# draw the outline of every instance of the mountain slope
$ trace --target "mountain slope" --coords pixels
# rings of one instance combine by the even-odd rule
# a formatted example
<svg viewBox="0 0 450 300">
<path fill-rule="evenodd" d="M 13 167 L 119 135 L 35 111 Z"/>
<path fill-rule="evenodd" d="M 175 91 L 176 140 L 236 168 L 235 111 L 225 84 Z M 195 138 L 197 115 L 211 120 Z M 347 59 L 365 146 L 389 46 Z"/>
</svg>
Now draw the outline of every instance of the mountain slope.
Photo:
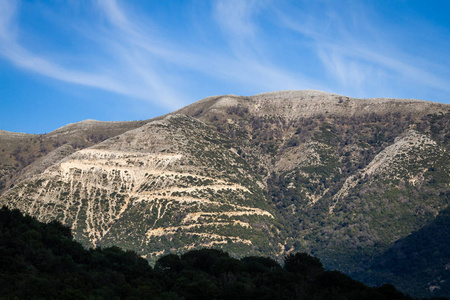
<svg viewBox="0 0 450 300">
<path fill-rule="evenodd" d="M 267 182 L 266 191 L 288 222 L 289 229 L 285 242 L 288 249 L 300 247 L 321 255 L 327 265 L 351 271 L 361 258 L 358 252 L 388 247 L 392 242 L 419 228 L 434 218 L 439 211 L 448 205 L 448 198 L 444 197 L 449 184 L 448 123 L 448 105 L 415 100 L 387 99 L 356 99 L 314 91 L 295 92 L 288 91 L 256 95 L 252 97 L 223 96 L 202 100 L 177 112 L 187 113 L 213 125 L 221 132 L 236 141 L 240 145 L 243 156 Z M 350 258 L 334 263 L 334 258 L 343 254 Z M 388 212 L 401 216 L 392 218 Z"/>
<path fill-rule="evenodd" d="M 258 95 L 251 97 L 226 96 L 209 98 L 177 111 L 192 115 L 214 126 L 221 132 L 238 142 L 243 156 L 265 180 L 269 200 L 275 203 L 281 214 L 285 231 L 281 232 L 280 239 L 286 251 L 299 250 L 307 251 L 320 257 L 327 267 L 343 270 L 349 273 L 370 271 L 372 258 L 390 249 L 394 242 L 405 237 L 433 221 L 437 214 L 449 204 L 450 176 L 449 152 L 450 130 L 450 111 L 448 105 L 415 100 L 389 99 L 356 99 L 314 91 L 296 92 L 291 91 Z M 450 296 L 450 290 L 445 290 L 440 294 Z M 433 296 L 429 290 L 422 295 Z"/>
<path fill-rule="evenodd" d="M 90 148 L 78 151 L 64 159 L 41 174 L 24 181 L 5 193 L 1 198 L 10 205 L 45 221 L 56 219 L 71 225 L 77 239 L 90 246 L 118 245 L 135 250 L 148 257 L 195 247 L 220 245 L 225 249 L 246 253 L 273 253 L 278 246 L 272 242 L 274 227 L 273 207 L 267 204 L 256 177 L 252 175 L 246 162 L 235 153 L 227 139 L 202 123 L 183 115 L 174 115 L 158 121 L 154 121 Z"/>
</svg>

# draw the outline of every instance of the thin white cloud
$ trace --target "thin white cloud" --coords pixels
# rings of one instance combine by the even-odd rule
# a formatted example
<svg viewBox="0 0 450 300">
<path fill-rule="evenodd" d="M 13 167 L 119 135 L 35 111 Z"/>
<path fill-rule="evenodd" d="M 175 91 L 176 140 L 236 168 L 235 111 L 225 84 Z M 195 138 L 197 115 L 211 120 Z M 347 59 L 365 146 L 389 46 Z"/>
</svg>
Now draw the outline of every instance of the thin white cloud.
<svg viewBox="0 0 450 300">
<path fill-rule="evenodd" d="M 0 2 L 0 39 L 2 39 L 6 40 L 15 35 L 15 29 L 12 25 L 12 20 L 15 18 L 17 9 L 17 2 L 15 1 L 10 1 L 7 0 Z"/>
<path fill-rule="evenodd" d="M 127 94 L 125 87 L 119 83 L 113 81 L 108 78 L 93 74 L 83 72 L 71 71 L 51 62 L 46 59 L 33 54 L 19 44 L 16 40 L 15 27 L 14 20 L 16 16 L 17 6 L 17 1 L 7 1 L 0 2 L 0 53 L 6 58 L 18 66 L 31 71 L 36 72 L 49 77 L 68 82 L 109 90 L 114 92 Z"/>
<path fill-rule="evenodd" d="M 225 49 L 210 48 L 206 49 L 195 45 L 179 51 L 177 43 L 154 38 L 141 27 L 134 24 L 124 17 L 123 13 L 118 13 L 117 4 L 111 5 L 112 1 L 105 5 L 106 1 L 99 1 L 100 6 L 112 22 L 125 33 L 123 36 L 129 44 L 145 53 L 174 65 L 201 73 L 211 77 L 233 82 L 243 86 L 248 85 L 252 88 L 259 91 L 283 89 L 319 88 L 318 83 L 313 83 L 300 75 L 278 68 L 269 62 L 258 60 L 257 49 L 262 48 L 256 34 L 256 26 L 253 21 L 253 15 L 260 9 L 256 1 L 250 2 L 232 1 L 219 1 L 213 8 L 213 16 L 217 23 L 221 27 L 224 34 L 228 39 L 228 45 L 235 50 L 230 54 Z M 135 67 L 144 78 L 153 77 L 152 82 L 157 81 L 157 76 L 151 75 L 151 67 L 144 72 L 141 67 L 142 63 L 140 56 L 138 64 L 129 58 L 127 62 L 129 66 Z"/>
<path fill-rule="evenodd" d="M 108 62 L 104 69 L 114 69 L 114 72 L 108 72 L 101 73 L 95 70 L 77 70 L 75 66 L 70 67 L 55 63 L 48 57 L 35 55 L 32 51 L 27 49 L 19 43 L 16 36 L 12 34 L 15 23 L 15 14 L 17 6 L 17 2 L 5 0 L 0 3 L 0 54 L 7 59 L 16 65 L 27 70 L 55 79 L 71 83 L 83 85 L 150 101 L 154 101 L 157 105 L 171 109 L 179 108 L 183 103 L 171 87 L 169 87 L 161 80 L 160 76 L 151 70 L 142 68 L 147 64 L 135 60 L 131 61 L 125 56 L 115 58 L 116 62 L 123 60 L 128 61 L 129 65 L 115 65 L 114 62 Z M 132 25 L 119 9 L 115 1 L 100 1 L 105 12 L 108 16 L 110 21 L 117 25 L 125 36 L 133 32 Z M 115 44 L 121 44 L 124 40 L 117 41 L 109 41 Z M 119 36 L 120 32 L 115 31 L 111 36 Z"/>
<path fill-rule="evenodd" d="M 128 28 L 132 26 L 131 25 L 127 18 L 118 6 L 116 1 L 114 0 L 97 0 L 97 3 L 107 17 L 108 17 L 109 21 L 122 29 L 128 30 Z"/>
<path fill-rule="evenodd" d="M 299 72 L 284 69 L 277 66 L 277 62 L 271 58 L 267 51 L 271 47 L 267 43 L 264 33 L 259 27 L 255 20 L 258 14 L 265 10 L 271 11 L 267 1 L 250 1 L 228 0 L 222 0 L 214 2 L 213 11 L 213 15 L 214 19 L 221 29 L 227 39 L 227 44 L 233 53 L 233 67 L 230 71 L 230 62 L 221 63 L 223 69 L 228 70 L 227 72 L 242 82 L 248 82 L 262 90 L 303 89 L 326 89 L 325 84 L 316 82 Z"/>
<path fill-rule="evenodd" d="M 433 62 L 423 57 L 414 57 L 405 52 L 401 44 L 395 44 L 395 39 L 389 36 L 390 32 L 384 32 L 377 23 L 372 23 L 374 18 L 364 7 L 354 4 L 351 12 L 342 10 L 340 11 L 346 15 L 337 15 L 340 13 L 333 10 L 328 11 L 319 17 L 313 13 L 304 13 L 294 10 L 296 14 L 292 15 L 284 11 L 278 11 L 279 20 L 284 27 L 310 39 L 311 46 L 327 71 L 332 76 L 341 84 L 341 90 L 354 91 L 360 95 L 387 89 L 386 84 L 386 79 L 392 80 L 391 85 L 395 82 L 409 82 L 448 92 L 450 88 L 447 78 L 434 72 L 429 68 Z M 444 73 L 449 74 L 449 70 L 444 70 Z M 321 6 L 328 9 L 327 5 Z M 426 69 L 421 67 L 428 65 Z"/>
<path fill-rule="evenodd" d="M 225 32 L 236 36 L 240 36 L 248 38 L 252 37 L 258 29 L 252 21 L 253 15 L 260 4 L 254 0 L 247 1 L 233 0 L 220 0 L 215 2 L 214 13 L 214 17 Z"/>
<path fill-rule="evenodd" d="M 330 48 L 317 49 L 317 54 L 323 63 L 332 74 L 336 76 L 341 83 L 346 86 L 361 86 L 366 79 L 367 71 L 367 66 L 360 63 L 355 62 L 355 59 L 349 58 L 335 50 L 331 50 Z"/>
</svg>

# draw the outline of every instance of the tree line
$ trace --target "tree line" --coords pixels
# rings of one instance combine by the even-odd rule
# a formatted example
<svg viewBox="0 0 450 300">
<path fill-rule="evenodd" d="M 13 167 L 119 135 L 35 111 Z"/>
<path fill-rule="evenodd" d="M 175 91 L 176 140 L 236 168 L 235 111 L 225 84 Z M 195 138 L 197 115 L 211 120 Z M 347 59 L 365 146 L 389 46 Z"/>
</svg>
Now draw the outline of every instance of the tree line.
<svg viewBox="0 0 450 300">
<path fill-rule="evenodd" d="M 328 271 L 324 269 L 320 260 L 305 253 L 291 254 L 285 257 L 282 265 L 270 258 L 253 256 L 237 259 L 220 250 L 212 249 L 203 249 L 190 251 L 181 255 L 171 254 L 159 258 L 153 267 L 144 259 L 134 252 L 122 250 L 118 247 L 87 249 L 74 240 L 70 229 L 56 221 L 44 224 L 29 216 L 22 215 L 20 211 L 3 207 L 0 211 L 0 299 L 159 299 L 163 300 L 182 299 L 371 299 L 413 299 L 397 291 L 393 285 L 383 285 L 379 287 L 368 287 L 337 271 Z"/>
</svg>

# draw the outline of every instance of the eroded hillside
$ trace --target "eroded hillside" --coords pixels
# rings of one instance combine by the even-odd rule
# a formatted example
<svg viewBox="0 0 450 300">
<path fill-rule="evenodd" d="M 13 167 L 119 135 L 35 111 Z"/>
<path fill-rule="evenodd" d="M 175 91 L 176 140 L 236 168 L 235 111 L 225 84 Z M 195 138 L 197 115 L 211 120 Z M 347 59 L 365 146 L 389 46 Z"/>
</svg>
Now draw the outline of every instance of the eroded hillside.
<svg viewBox="0 0 450 300">
<path fill-rule="evenodd" d="M 80 149 L 88 147 L 107 139 L 123 133 L 127 131 L 144 125 L 147 121 L 113 122 L 103 122 L 92 120 L 86 120 L 81 122 L 67 125 L 47 134 L 33 134 L 17 133 L 0 130 L 0 195 L 15 184 L 32 175 L 41 173 L 48 167 L 56 162 Z"/>
<path fill-rule="evenodd" d="M 274 253 L 280 247 L 274 243 L 273 209 L 265 200 L 258 177 L 252 176 L 247 163 L 238 155 L 227 139 L 199 121 L 182 115 L 175 115 L 148 124 L 87 149 L 77 151 L 41 174 L 24 181 L 3 195 L 2 199 L 10 205 L 46 221 L 57 219 L 71 226 L 77 239 L 89 246 L 118 245 L 138 251 L 142 255 L 149 257 L 175 251 L 188 250 L 197 247 L 209 247 L 219 245 L 226 249 L 250 253 Z"/>
</svg>

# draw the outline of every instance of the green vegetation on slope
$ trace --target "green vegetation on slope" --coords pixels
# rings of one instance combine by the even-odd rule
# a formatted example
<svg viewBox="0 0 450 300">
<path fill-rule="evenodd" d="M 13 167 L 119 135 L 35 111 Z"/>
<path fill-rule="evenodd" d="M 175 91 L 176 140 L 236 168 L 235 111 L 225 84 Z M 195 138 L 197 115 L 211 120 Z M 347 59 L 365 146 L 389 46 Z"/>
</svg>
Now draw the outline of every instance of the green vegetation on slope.
<svg viewBox="0 0 450 300">
<path fill-rule="evenodd" d="M 241 156 L 253 165 L 253 170 L 266 179 L 268 200 L 277 206 L 279 214 L 277 218 L 281 223 L 279 237 L 286 251 L 305 251 L 321 258 L 327 268 L 337 269 L 350 274 L 364 270 L 370 272 L 371 261 L 392 246 L 396 240 L 403 238 L 432 222 L 438 213 L 449 205 L 450 181 L 450 113 L 427 114 L 405 107 L 403 111 L 386 111 L 382 113 L 337 114 L 320 112 L 313 116 L 302 116 L 287 119 L 268 111 L 258 115 L 251 113 L 251 100 L 242 99 L 239 103 L 223 111 L 211 110 L 202 117 L 239 146 Z M 413 293 L 417 291 L 406 279 L 404 291 Z M 450 296 L 450 290 L 442 286 L 439 294 Z M 420 274 L 405 273 L 406 277 L 420 278 Z M 441 243 L 436 252 L 442 251 L 447 243 Z M 427 297 L 437 294 L 428 290 Z M 281 99 L 279 105 L 283 106 Z"/>
<path fill-rule="evenodd" d="M 276 255 L 280 250 L 277 240 L 277 232 L 273 215 L 273 206 L 267 202 L 263 191 L 257 182 L 260 178 L 249 171 L 250 165 L 231 149 L 230 140 L 204 123 L 184 115 L 177 115 L 153 122 L 87 149 L 80 150 L 54 166 L 46 173 L 21 182 L 1 196 L 10 208 L 17 208 L 36 217 L 42 221 L 58 220 L 71 227 L 75 238 L 86 246 L 117 246 L 134 251 L 152 261 L 165 254 L 182 252 L 196 248 L 213 246 L 240 256 L 251 255 Z"/>
<path fill-rule="evenodd" d="M 450 289 L 450 249 L 449 245 L 450 237 L 450 207 L 440 213 L 433 221 L 414 233 L 398 241 L 388 250 L 374 259 L 368 272 L 353 275 L 358 278 L 375 285 L 385 281 L 394 284 L 403 291 L 410 291 L 416 295 L 424 297 L 432 295 L 437 296 L 448 297 L 448 292 Z"/>
</svg>

